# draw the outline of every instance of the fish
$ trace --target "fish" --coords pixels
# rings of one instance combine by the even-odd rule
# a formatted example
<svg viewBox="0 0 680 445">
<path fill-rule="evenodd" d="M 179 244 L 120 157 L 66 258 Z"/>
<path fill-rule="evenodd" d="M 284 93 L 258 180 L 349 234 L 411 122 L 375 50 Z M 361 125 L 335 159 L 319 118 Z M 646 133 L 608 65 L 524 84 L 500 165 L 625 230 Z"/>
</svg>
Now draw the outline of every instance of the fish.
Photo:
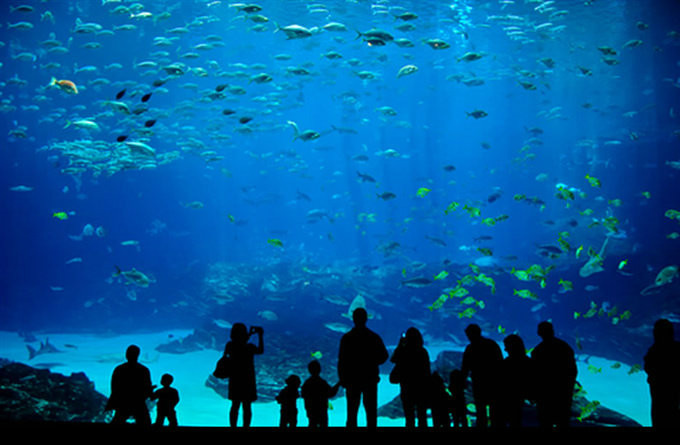
<svg viewBox="0 0 680 445">
<path fill-rule="evenodd" d="M 410 75 L 418 71 L 418 67 L 415 65 L 409 64 L 404 66 L 399 69 L 397 74 L 397 78 L 400 78 L 404 76 Z"/>
<path fill-rule="evenodd" d="M 283 248 L 283 242 L 279 239 L 273 238 L 267 240 L 267 243 L 273 246 Z"/>
<path fill-rule="evenodd" d="M 35 188 L 29 186 L 21 185 L 16 185 L 18 186 L 13 186 L 8 189 L 11 191 L 22 192 L 26 192 L 31 191 Z"/>
<path fill-rule="evenodd" d="M 391 200 L 396 198 L 396 194 L 395 194 L 391 192 L 384 192 L 380 194 L 377 194 L 376 192 L 376 196 L 381 199 L 387 201 L 387 200 Z"/>
<path fill-rule="evenodd" d="M 343 333 L 343 334 L 350 331 L 351 327 L 345 324 L 341 323 L 325 323 L 324 326 L 325 327 L 330 330 L 336 332 Z"/>
<path fill-rule="evenodd" d="M 425 187 L 420 187 L 416 192 L 416 196 L 422 198 L 426 196 L 431 191 L 430 189 Z"/>
<path fill-rule="evenodd" d="M 321 136 L 319 133 L 313 130 L 306 130 L 301 132 L 297 124 L 293 121 L 286 122 L 293 127 L 294 131 L 294 136 L 293 141 L 299 139 L 303 141 L 309 141 L 317 139 Z"/>
<path fill-rule="evenodd" d="M 59 353 L 64 352 L 56 348 L 56 347 L 49 343 L 49 339 L 47 337 L 44 342 L 41 341 L 38 350 L 28 344 L 27 346 L 29 356 L 29 360 L 31 360 L 39 355 L 55 353 Z"/>
<path fill-rule="evenodd" d="M 152 283 L 156 280 L 148 275 L 138 271 L 134 268 L 128 271 L 123 271 L 117 266 L 115 266 L 116 270 L 113 274 L 114 278 L 115 277 L 121 276 L 126 279 L 126 284 L 134 284 L 139 287 L 146 288 Z"/>
<path fill-rule="evenodd" d="M 141 99 L 141 102 L 146 102 L 151 98 L 152 94 L 153 93 L 148 93 L 144 95 L 143 95 Z"/>
<path fill-rule="evenodd" d="M 276 24 L 275 23 L 276 29 L 274 32 L 281 31 L 285 34 L 288 40 L 296 39 L 307 38 L 312 36 L 312 30 L 309 29 L 300 25 L 294 24 L 281 27 Z"/>
<path fill-rule="evenodd" d="M 425 43 L 433 49 L 437 50 L 446 49 L 450 48 L 450 44 L 440 39 L 434 38 L 433 39 L 429 39 L 425 40 Z"/>
<path fill-rule="evenodd" d="M 449 274 L 447 271 L 441 271 L 436 275 L 434 276 L 434 280 L 442 280 L 446 278 Z"/>
<path fill-rule="evenodd" d="M 478 119 L 483 118 L 488 116 L 488 113 L 482 110 L 474 110 L 470 112 L 466 112 L 466 115 L 469 116 L 473 117 L 474 119 Z"/>
<path fill-rule="evenodd" d="M 467 52 L 457 59 L 458 62 L 462 61 L 469 62 L 475 61 L 479 60 L 485 56 L 485 54 L 484 53 L 472 52 Z"/>
<path fill-rule="evenodd" d="M 362 182 L 370 182 L 375 183 L 376 181 L 373 177 L 367 174 L 356 171 L 357 175 Z"/>
<path fill-rule="evenodd" d="M 419 278 L 414 278 L 406 280 L 401 281 L 401 284 L 406 287 L 413 288 L 421 288 L 429 286 L 433 281 L 427 278 L 423 277 L 417 277 Z"/>
<path fill-rule="evenodd" d="M 48 86 L 51 87 L 55 87 L 68 94 L 78 94 L 78 89 L 75 83 L 72 81 L 64 79 L 60 80 L 54 77 L 52 77 Z"/>
<path fill-rule="evenodd" d="M 124 97 L 125 93 L 126 93 L 126 89 L 124 89 L 120 91 L 115 95 L 116 100 L 118 100 Z"/>
</svg>

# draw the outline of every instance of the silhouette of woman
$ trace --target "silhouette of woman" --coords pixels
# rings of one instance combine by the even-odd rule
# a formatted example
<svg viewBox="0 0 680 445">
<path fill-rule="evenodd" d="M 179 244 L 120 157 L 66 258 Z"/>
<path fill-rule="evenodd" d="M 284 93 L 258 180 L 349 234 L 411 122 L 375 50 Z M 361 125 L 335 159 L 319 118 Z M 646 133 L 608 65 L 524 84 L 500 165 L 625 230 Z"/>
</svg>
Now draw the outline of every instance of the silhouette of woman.
<svg viewBox="0 0 680 445">
<path fill-rule="evenodd" d="M 254 366 L 254 356 L 263 353 L 264 349 L 263 342 L 263 329 L 259 327 L 251 327 L 249 332 L 244 323 L 235 323 L 232 327 L 230 336 L 231 340 L 225 345 L 224 355 L 230 357 L 231 370 L 228 387 L 228 397 L 232 402 L 229 418 L 231 427 L 237 427 L 239 409 L 243 407 L 243 427 L 250 427 L 252 416 L 251 403 L 257 399 L 255 367 Z M 255 333 L 258 335 L 258 346 L 248 342 L 250 336 Z"/>
<path fill-rule="evenodd" d="M 399 343 L 391 358 L 397 370 L 400 393 L 407 428 L 416 427 L 415 420 L 417 416 L 419 427 L 427 427 L 427 414 L 430 379 L 430 361 L 428 352 L 423 346 L 423 339 L 419 330 L 411 326 L 400 339 Z"/>
<path fill-rule="evenodd" d="M 503 360 L 501 368 L 502 374 L 500 392 L 500 406 L 501 426 L 522 427 L 522 417 L 525 400 L 531 399 L 530 385 L 534 378 L 532 371 L 532 365 L 531 360 L 527 354 L 523 340 L 518 334 L 511 334 L 504 338 L 503 342 L 508 356 Z"/>
</svg>

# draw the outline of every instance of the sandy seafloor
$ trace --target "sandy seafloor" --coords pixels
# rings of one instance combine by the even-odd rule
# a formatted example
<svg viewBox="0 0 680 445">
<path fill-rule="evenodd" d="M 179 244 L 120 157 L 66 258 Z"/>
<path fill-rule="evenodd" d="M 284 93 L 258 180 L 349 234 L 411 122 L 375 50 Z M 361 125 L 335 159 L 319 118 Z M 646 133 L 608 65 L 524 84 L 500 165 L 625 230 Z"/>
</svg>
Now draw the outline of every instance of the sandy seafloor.
<svg viewBox="0 0 680 445">
<path fill-rule="evenodd" d="M 156 345 L 169 342 L 170 336 L 177 338 L 187 336 L 191 331 L 177 330 L 143 334 L 108 336 L 50 333 L 34 334 L 38 342 L 49 338 L 49 343 L 64 352 L 40 355 L 30 361 L 25 341 L 16 333 L 0 331 L 0 357 L 38 367 L 47 365 L 54 372 L 66 375 L 76 372 L 84 372 L 94 384 L 96 390 L 105 395 L 109 395 L 111 374 L 115 366 L 124 361 L 124 352 L 129 344 L 137 344 L 142 350 L 141 362 L 150 368 L 153 384 L 159 385 L 161 374 L 170 373 L 175 379 L 173 386 L 180 392 L 180 402 L 177 407 L 179 425 L 197 427 L 204 426 L 219 427 L 228 425 L 228 411 L 230 402 L 205 385 L 206 378 L 212 371 L 220 352 L 206 350 L 182 354 L 161 353 L 155 350 Z M 605 406 L 628 416 L 645 426 L 651 426 L 649 409 L 650 402 L 645 372 L 628 375 L 631 364 L 627 364 L 615 369 L 611 367 L 614 362 L 601 358 L 589 356 L 585 362 L 585 357 L 579 357 L 579 371 L 578 380 L 587 392 L 588 400 L 598 400 Z M 272 427 L 278 425 L 279 406 L 276 402 L 264 403 L 254 403 L 252 426 Z M 338 397 L 332 401 L 333 408 L 329 413 L 330 426 L 345 426 L 345 397 Z M 386 375 L 381 378 L 379 389 L 379 405 L 385 404 L 398 395 L 398 385 L 389 384 Z M 403 426 L 403 419 L 392 419 L 380 417 L 377 422 L 380 427 Z M 435 357 L 443 349 L 457 349 L 450 345 L 427 346 L 430 357 Z M 298 406 L 299 411 L 298 426 L 307 426 L 301 400 Z M 337 380 L 333 371 L 324 370 L 322 376 L 332 384 Z M 588 369 L 589 364 L 602 369 L 599 373 Z M 362 410 L 360 410 L 359 426 L 365 425 Z M 37 349 L 39 342 L 29 343 Z M 386 364 L 382 370 L 387 373 L 389 368 Z M 153 421 L 156 413 L 151 412 Z"/>
</svg>

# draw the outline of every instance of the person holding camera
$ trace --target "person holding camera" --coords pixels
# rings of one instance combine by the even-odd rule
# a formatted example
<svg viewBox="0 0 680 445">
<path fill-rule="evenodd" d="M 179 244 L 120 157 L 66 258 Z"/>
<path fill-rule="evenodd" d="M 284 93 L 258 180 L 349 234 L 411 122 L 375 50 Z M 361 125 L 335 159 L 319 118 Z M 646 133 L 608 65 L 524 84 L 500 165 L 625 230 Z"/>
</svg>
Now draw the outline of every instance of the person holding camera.
<svg viewBox="0 0 680 445">
<path fill-rule="evenodd" d="M 254 326 L 248 330 L 244 323 L 235 323 L 232 327 L 229 341 L 225 346 L 224 355 L 230 358 L 230 368 L 228 390 L 228 398 L 232 403 L 229 415 L 230 426 L 237 427 L 239 409 L 243 409 L 242 427 L 250 427 L 252 416 L 251 403 L 257 400 L 256 377 L 254 363 L 254 356 L 264 353 L 263 336 L 263 328 Z M 249 337 L 257 333 L 258 341 L 257 345 L 249 342 Z"/>
</svg>

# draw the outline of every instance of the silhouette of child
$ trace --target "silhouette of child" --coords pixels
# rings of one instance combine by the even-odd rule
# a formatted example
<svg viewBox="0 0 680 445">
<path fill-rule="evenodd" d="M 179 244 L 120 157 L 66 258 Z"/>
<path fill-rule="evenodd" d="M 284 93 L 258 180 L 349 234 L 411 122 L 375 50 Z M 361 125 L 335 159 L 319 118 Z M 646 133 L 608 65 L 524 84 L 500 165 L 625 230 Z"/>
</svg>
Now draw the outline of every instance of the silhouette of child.
<svg viewBox="0 0 680 445">
<path fill-rule="evenodd" d="M 297 427 L 297 417 L 298 413 L 297 406 L 297 400 L 300 396 L 299 391 L 301 380 L 297 375 L 290 375 L 286 380 L 286 385 L 276 397 L 276 401 L 281 405 L 279 427 Z"/>
<path fill-rule="evenodd" d="M 449 386 L 448 388 L 451 395 L 451 402 L 450 411 L 452 415 L 453 422 L 455 427 L 467 427 L 467 406 L 464 392 L 466 384 L 462 371 L 458 369 L 455 369 L 450 372 L 449 379 Z"/>
<path fill-rule="evenodd" d="M 174 380 L 172 376 L 166 373 L 161 378 L 161 382 L 162 388 L 155 391 L 150 398 L 152 400 L 159 400 L 156 407 L 157 415 L 155 425 L 160 426 L 164 425 L 164 420 L 167 419 L 169 426 L 177 426 L 177 420 L 175 408 L 179 401 L 179 395 L 177 390 L 170 386 Z"/>
<path fill-rule="evenodd" d="M 451 396 L 447 390 L 446 385 L 440 374 L 436 371 L 431 374 L 430 381 L 430 404 L 433 427 L 446 428 L 450 427 L 451 423 L 450 409 L 451 403 Z"/>
<path fill-rule="evenodd" d="M 320 376 L 321 370 L 321 364 L 316 360 L 312 360 L 308 365 L 308 369 L 310 376 L 302 386 L 301 393 L 304 403 L 309 427 L 323 428 L 328 426 L 328 413 L 329 399 L 336 395 L 340 386 L 339 382 L 332 387 Z"/>
</svg>

